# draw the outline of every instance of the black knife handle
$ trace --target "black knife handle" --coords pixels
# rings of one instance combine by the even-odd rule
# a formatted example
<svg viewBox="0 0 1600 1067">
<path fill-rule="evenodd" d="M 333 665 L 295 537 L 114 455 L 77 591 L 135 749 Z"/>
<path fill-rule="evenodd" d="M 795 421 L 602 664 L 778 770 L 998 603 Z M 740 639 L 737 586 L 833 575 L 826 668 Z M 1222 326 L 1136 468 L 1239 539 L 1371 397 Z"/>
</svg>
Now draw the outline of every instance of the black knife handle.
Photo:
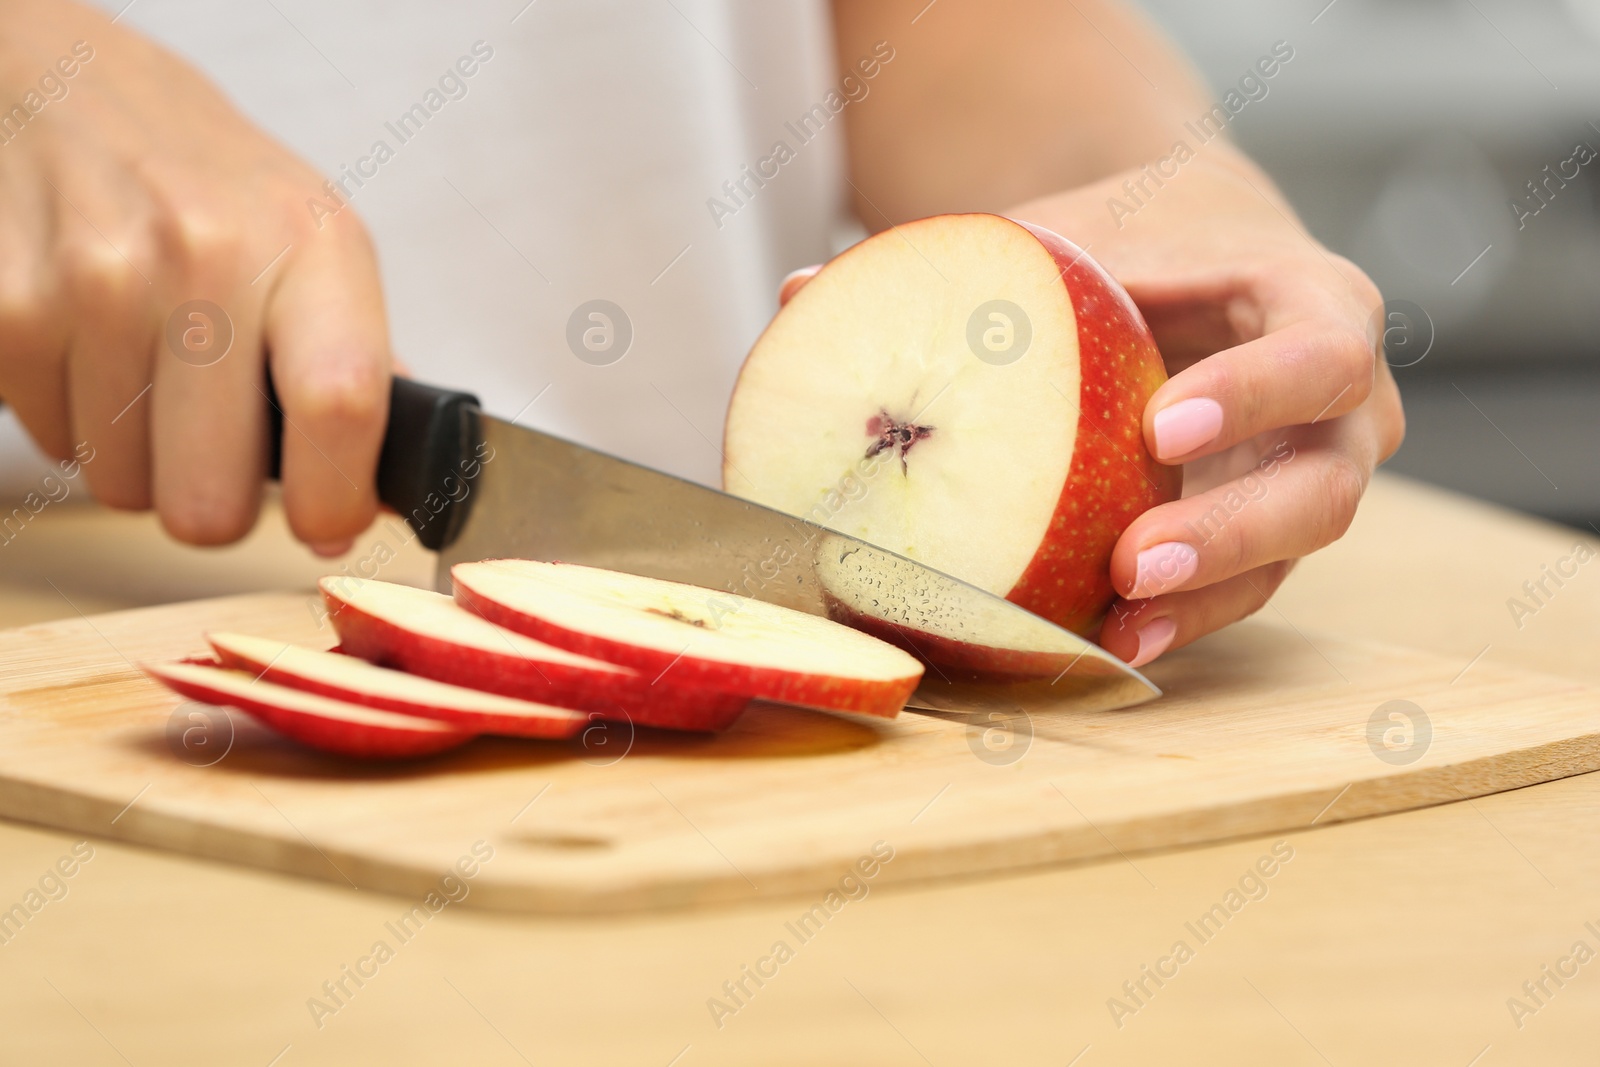
<svg viewBox="0 0 1600 1067">
<path fill-rule="evenodd" d="M 451 543 L 464 521 L 472 499 L 472 484 L 481 470 L 480 402 L 472 394 L 439 388 L 396 376 L 392 383 L 389 412 L 377 470 L 378 499 L 403 517 L 425 548 L 437 551 Z M 280 478 L 284 417 L 269 373 L 267 391 L 270 440 L 269 477 Z"/>
</svg>

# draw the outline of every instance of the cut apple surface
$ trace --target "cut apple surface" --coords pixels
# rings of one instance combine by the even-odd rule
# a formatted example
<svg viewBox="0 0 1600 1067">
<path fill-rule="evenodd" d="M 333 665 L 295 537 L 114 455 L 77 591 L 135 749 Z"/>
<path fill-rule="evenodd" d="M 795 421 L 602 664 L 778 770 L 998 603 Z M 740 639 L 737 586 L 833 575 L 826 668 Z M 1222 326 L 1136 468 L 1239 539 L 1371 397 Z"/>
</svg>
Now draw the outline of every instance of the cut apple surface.
<svg viewBox="0 0 1600 1067">
<path fill-rule="evenodd" d="M 262 680 L 356 704 L 443 721 L 467 731 L 520 737 L 564 738 L 579 732 L 589 721 L 587 714 L 446 683 L 375 665 L 357 657 L 301 647 L 279 641 L 233 633 L 213 633 L 205 637 L 224 666 L 245 670 Z"/>
<path fill-rule="evenodd" d="M 469 610 L 497 624 L 577 653 L 629 666 L 658 679 L 670 675 L 693 684 L 814 707 L 884 716 L 896 715 L 921 678 L 922 666 L 904 651 L 830 620 L 730 593 L 679 583 L 577 565 L 519 560 L 496 560 L 458 564 L 451 571 L 457 599 Z"/>
<path fill-rule="evenodd" d="M 441 593 L 378 581 L 331 577 L 322 579 L 321 589 L 344 652 L 370 662 L 446 683 L 665 729 L 715 731 L 727 728 L 748 705 L 748 697 L 642 673 L 631 668 L 555 647 L 480 618 Z"/>
<path fill-rule="evenodd" d="M 437 720 L 372 708 L 259 680 L 251 673 L 222 667 L 182 663 L 143 666 L 147 673 L 180 695 L 206 703 L 240 709 L 287 737 L 319 750 L 357 758 L 380 759 L 426 756 L 456 748 L 473 739 L 474 733 Z"/>
<path fill-rule="evenodd" d="M 937 681 L 1007 683 L 1040 678 L 1059 680 L 1067 674 L 1099 673 L 1097 656 L 1108 657 L 1082 637 L 1043 624 L 1020 607 L 994 596 L 975 596 L 956 579 L 912 563 L 896 555 L 830 533 L 818 536 L 814 556 L 816 576 L 829 617 L 903 648 L 925 663 L 935 664 Z M 943 610 L 949 604 L 961 604 L 959 612 Z"/>
<path fill-rule="evenodd" d="M 1113 597 L 1108 564 L 1115 541 L 1139 513 L 1179 495 L 1180 470 L 1156 462 L 1143 443 L 1142 410 L 1166 374 L 1150 332 L 1126 292 L 1077 246 L 1046 230 L 990 214 L 966 214 L 923 219 L 866 239 L 829 262 L 784 306 L 749 353 L 733 395 L 726 424 L 724 482 L 728 491 L 847 533 L 972 583 L 1084 635 L 1096 629 Z"/>
</svg>

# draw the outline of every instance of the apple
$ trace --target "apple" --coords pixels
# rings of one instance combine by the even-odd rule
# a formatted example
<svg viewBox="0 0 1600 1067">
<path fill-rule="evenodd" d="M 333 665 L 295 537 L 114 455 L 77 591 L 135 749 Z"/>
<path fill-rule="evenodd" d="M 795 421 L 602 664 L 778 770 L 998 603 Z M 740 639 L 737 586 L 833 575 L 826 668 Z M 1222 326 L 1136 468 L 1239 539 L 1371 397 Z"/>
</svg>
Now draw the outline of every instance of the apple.
<svg viewBox="0 0 1600 1067">
<path fill-rule="evenodd" d="M 436 720 L 372 708 L 263 681 L 248 672 L 192 663 L 144 665 L 142 670 L 178 694 L 208 704 L 238 708 L 278 732 L 312 748 L 341 755 L 367 759 L 387 759 L 431 755 L 464 745 L 476 736 L 473 732 Z"/>
<path fill-rule="evenodd" d="M 345 654 L 441 682 L 659 728 L 704 731 L 726 730 L 748 705 L 748 697 L 663 678 L 658 680 L 630 668 L 564 650 L 495 625 L 467 611 L 445 594 L 391 583 L 336 577 L 323 578 L 320 587 Z"/>
<path fill-rule="evenodd" d="M 1091 656 L 1109 656 L 1083 639 L 1052 627 L 1039 627 L 1036 617 L 1008 602 L 991 596 L 979 597 L 955 578 L 923 568 L 878 548 L 828 533 L 817 536 L 813 556 L 816 579 L 829 617 L 905 649 L 934 670 L 933 680 L 943 682 L 1010 683 L 1041 679 L 1059 680 L 1068 671 L 1080 676 L 1101 673 Z M 949 613 L 941 606 L 961 602 L 964 610 Z"/>
<path fill-rule="evenodd" d="M 1145 446 L 1142 423 L 1146 402 L 1166 378 L 1161 356 L 1137 308 L 1115 280 L 1071 242 L 1043 228 L 987 213 L 925 218 L 870 237 L 831 260 L 782 308 L 755 344 L 738 378 L 726 420 L 724 484 L 730 492 L 871 542 L 981 587 L 1086 637 L 1096 631 L 1113 598 L 1109 561 L 1117 539 L 1139 513 L 1180 495 L 1181 470 L 1157 463 Z"/>
<path fill-rule="evenodd" d="M 223 666 L 248 671 L 258 679 L 360 705 L 442 721 L 471 732 L 520 737 L 565 738 L 579 732 L 589 720 L 587 714 L 440 682 L 377 666 L 357 657 L 300 647 L 275 640 L 232 633 L 213 633 L 205 636 Z"/>
<path fill-rule="evenodd" d="M 896 716 L 922 676 L 922 666 L 909 654 L 866 634 L 818 616 L 719 590 L 578 565 L 521 560 L 493 560 L 454 565 L 451 574 L 457 600 L 467 609 L 499 625 L 583 655 L 625 665 L 655 678 L 674 676 L 681 682 L 800 705 L 888 717 Z"/>
</svg>

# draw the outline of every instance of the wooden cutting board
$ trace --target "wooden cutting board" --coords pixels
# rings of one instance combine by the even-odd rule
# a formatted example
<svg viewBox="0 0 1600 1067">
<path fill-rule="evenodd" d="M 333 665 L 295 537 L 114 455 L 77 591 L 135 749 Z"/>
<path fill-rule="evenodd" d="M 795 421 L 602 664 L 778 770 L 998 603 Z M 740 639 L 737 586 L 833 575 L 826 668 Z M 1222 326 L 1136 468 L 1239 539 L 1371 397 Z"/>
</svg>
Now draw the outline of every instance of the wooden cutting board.
<svg viewBox="0 0 1600 1067">
<path fill-rule="evenodd" d="M 46 624 L 0 633 L 0 816 L 423 898 L 463 856 L 494 850 L 472 878 L 466 903 L 508 910 L 603 912 L 802 893 L 820 900 L 877 847 L 873 885 L 1070 861 L 1124 858 L 1143 850 L 1300 828 L 1506 790 L 1600 768 L 1600 689 L 1487 664 L 1470 665 L 1251 621 L 1166 658 L 1150 674 L 1170 695 L 1144 708 L 972 724 L 910 712 L 889 723 L 755 705 L 728 734 L 710 738 L 603 727 L 570 744 L 486 739 L 424 763 L 375 767 L 306 753 L 233 712 L 233 738 L 184 749 L 182 701 L 143 677 L 133 664 L 202 652 L 205 629 L 232 629 L 325 645 L 304 593 L 222 598 Z"/>
</svg>

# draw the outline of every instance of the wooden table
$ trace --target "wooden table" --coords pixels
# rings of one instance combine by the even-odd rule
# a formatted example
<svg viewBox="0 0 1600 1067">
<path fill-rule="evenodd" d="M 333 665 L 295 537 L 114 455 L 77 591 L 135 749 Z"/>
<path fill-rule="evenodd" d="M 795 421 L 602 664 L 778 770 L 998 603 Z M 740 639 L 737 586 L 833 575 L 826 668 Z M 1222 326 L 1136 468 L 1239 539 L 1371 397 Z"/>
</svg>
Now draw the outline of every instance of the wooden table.
<svg viewBox="0 0 1600 1067">
<path fill-rule="evenodd" d="M 875 892 L 844 909 L 759 987 L 744 974 L 812 901 L 795 900 L 724 910 L 581 921 L 444 910 L 357 986 L 341 969 L 358 963 L 411 901 L 97 841 L 70 878 L 44 881 L 58 895 L 0 946 L 0 1063 L 296 1065 L 370 1063 L 886 1064 L 1079 1064 L 1205 1063 L 1474 1065 L 1595 1063 L 1600 1056 L 1600 773 L 1493 797 L 1289 835 L 1292 854 L 1252 902 L 1203 944 L 1188 928 L 1275 845 L 1261 838 L 1082 867 Z M 1464 671 L 1490 660 L 1600 681 L 1600 561 L 1587 565 L 1519 628 L 1506 601 L 1572 548 L 1579 535 L 1392 477 L 1379 477 L 1347 539 L 1303 565 L 1270 608 L 1300 628 L 1410 644 L 1456 658 Z M 273 513 L 245 545 L 219 552 L 165 544 L 150 519 L 53 505 L 0 552 L 0 626 L 226 592 L 303 585 L 330 567 L 292 547 Z M 0 912 L 23 899 L 75 846 L 69 835 L 0 822 Z M 429 560 L 411 552 L 385 567 L 384 578 L 426 581 Z M 1170 953 L 1179 939 L 1192 951 L 1180 964 Z M 337 1002 L 322 987 L 342 980 Z M 737 1001 L 723 987 L 743 980 Z"/>
</svg>

